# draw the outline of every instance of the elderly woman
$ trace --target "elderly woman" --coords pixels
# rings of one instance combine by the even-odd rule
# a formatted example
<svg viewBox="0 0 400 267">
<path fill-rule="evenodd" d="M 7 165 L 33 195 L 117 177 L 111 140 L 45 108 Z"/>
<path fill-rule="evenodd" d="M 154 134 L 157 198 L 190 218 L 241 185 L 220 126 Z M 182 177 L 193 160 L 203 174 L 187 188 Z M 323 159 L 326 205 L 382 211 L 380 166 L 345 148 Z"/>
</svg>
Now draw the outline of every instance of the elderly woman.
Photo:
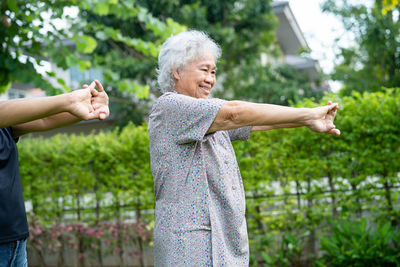
<svg viewBox="0 0 400 267">
<path fill-rule="evenodd" d="M 242 180 L 231 142 L 235 140 L 248 140 L 252 131 L 263 131 L 277 128 L 305 126 L 314 131 L 340 134 L 333 124 L 337 108 L 337 103 L 315 108 L 295 108 L 266 104 L 261 104 L 239 101 L 227 101 L 209 97 L 216 81 L 216 62 L 221 53 L 220 47 L 204 33 L 197 31 L 187 31 L 171 37 L 163 44 L 159 56 L 158 84 L 164 93 L 154 104 L 149 119 L 150 152 L 156 204 L 155 214 L 154 247 L 155 266 L 247 266 L 249 262 L 249 253 L 247 231 L 245 216 L 245 196 Z"/>
</svg>

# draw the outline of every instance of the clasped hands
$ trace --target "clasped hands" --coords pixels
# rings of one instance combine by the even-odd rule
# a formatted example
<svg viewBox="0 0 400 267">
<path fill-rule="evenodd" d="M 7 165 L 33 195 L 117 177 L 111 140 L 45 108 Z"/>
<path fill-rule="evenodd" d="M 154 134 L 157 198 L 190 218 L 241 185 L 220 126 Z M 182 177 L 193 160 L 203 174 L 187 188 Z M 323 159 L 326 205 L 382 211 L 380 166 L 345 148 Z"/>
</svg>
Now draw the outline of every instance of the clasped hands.
<svg viewBox="0 0 400 267">
<path fill-rule="evenodd" d="M 89 86 L 85 84 L 82 89 L 71 92 L 71 103 L 69 111 L 70 113 L 83 120 L 87 120 L 98 119 L 103 120 L 107 118 L 110 113 L 108 105 L 109 100 L 108 96 L 103 87 L 101 83 L 97 79 L 89 85 Z"/>
</svg>

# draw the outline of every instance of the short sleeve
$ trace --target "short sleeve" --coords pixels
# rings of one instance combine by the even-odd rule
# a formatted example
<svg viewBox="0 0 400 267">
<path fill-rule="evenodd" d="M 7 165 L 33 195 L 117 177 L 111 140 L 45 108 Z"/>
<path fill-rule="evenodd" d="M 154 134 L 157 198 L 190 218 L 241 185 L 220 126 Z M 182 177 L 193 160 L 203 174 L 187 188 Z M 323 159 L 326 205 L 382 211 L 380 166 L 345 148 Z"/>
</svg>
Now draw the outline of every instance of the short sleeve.
<svg viewBox="0 0 400 267">
<path fill-rule="evenodd" d="M 247 126 L 245 127 L 238 128 L 236 129 L 228 130 L 228 133 L 231 141 L 240 140 L 245 141 L 249 139 L 250 138 L 252 126 Z"/>
<path fill-rule="evenodd" d="M 10 133 L 13 138 L 13 140 L 16 142 L 14 143 L 18 143 L 19 139 L 19 137 L 15 138 L 14 137 L 14 135 L 12 127 L 8 127 L 8 129 Z"/>
<path fill-rule="evenodd" d="M 203 99 L 199 99 L 176 93 L 166 93 L 157 100 L 152 112 L 160 113 L 158 117 L 163 120 L 165 127 L 167 127 L 166 131 L 175 139 L 178 144 L 183 144 L 198 141 L 204 141 L 207 132 L 225 101 L 217 98 Z"/>
</svg>

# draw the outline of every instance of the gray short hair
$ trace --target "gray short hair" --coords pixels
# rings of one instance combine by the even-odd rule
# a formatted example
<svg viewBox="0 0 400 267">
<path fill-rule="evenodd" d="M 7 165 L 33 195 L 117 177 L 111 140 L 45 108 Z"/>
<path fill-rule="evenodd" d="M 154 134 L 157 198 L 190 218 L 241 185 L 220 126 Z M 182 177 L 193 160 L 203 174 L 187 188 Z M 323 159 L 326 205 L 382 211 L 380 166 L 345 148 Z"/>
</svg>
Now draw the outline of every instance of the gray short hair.
<svg viewBox="0 0 400 267">
<path fill-rule="evenodd" d="M 221 55 L 221 50 L 218 44 L 211 39 L 207 34 L 201 31 L 191 30 L 190 31 L 182 32 L 176 35 L 169 37 L 162 45 L 158 58 L 158 67 L 157 71 L 158 75 L 158 82 L 161 92 L 165 93 L 166 92 L 173 91 L 175 84 L 172 71 L 183 67 L 196 58 L 200 58 L 210 51 L 213 55 L 216 62 Z"/>
</svg>

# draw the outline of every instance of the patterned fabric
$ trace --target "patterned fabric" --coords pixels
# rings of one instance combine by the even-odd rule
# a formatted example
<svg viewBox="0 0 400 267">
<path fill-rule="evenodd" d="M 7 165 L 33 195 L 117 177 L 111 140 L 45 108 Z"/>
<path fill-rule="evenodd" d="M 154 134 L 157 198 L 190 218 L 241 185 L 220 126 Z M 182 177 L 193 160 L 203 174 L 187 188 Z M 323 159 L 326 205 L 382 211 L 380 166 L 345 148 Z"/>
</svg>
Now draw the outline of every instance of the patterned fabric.
<svg viewBox="0 0 400 267">
<path fill-rule="evenodd" d="M 245 218 L 245 196 L 240 173 L 231 141 L 236 140 L 246 140 L 250 137 L 251 127 L 244 127 L 239 129 L 227 131 L 220 131 L 210 134 L 205 134 L 208 130 L 225 101 L 218 99 L 198 99 L 176 93 L 169 92 L 160 97 L 155 103 L 152 109 L 149 120 L 150 154 L 156 204 L 155 215 L 156 219 L 154 233 L 154 248 L 155 266 L 248 266 L 249 256 L 247 229 Z"/>
</svg>

